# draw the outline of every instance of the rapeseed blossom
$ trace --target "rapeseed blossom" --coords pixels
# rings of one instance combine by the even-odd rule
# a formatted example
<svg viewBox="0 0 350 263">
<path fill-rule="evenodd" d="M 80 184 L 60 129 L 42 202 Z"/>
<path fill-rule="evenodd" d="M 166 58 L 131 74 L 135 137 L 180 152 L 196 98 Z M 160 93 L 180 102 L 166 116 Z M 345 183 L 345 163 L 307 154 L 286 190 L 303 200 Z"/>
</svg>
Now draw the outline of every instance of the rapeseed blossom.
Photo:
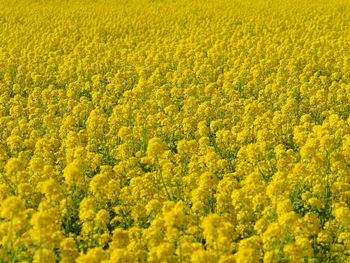
<svg viewBox="0 0 350 263">
<path fill-rule="evenodd" d="M 76 262 L 80 263 L 149 262 L 239 263 L 272 262 L 350 262 L 350 6 L 347 0 L 216 0 L 136 0 L 124 1 L 102 0 L 1 0 L 0 5 L 0 262 Z"/>
</svg>

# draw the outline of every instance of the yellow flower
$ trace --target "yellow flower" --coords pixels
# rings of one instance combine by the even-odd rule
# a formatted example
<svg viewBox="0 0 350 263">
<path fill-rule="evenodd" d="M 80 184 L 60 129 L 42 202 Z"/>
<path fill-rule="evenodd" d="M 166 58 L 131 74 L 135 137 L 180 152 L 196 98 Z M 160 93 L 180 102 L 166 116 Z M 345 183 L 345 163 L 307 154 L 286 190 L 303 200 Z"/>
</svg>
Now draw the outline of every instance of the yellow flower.
<svg viewBox="0 0 350 263">
<path fill-rule="evenodd" d="M 70 186 L 78 186 L 83 184 L 83 175 L 82 170 L 78 165 L 74 163 L 70 163 L 69 166 L 68 164 L 64 170 L 64 174 L 63 175 L 65 179 L 66 184 Z"/>
<path fill-rule="evenodd" d="M 191 262 L 196 263 L 213 263 L 217 262 L 217 260 L 215 256 L 212 252 L 202 250 L 198 250 L 194 252 L 191 257 Z"/>
<path fill-rule="evenodd" d="M 92 248 L 88 250 L 86 254 L 81 254 L 76 260 L 77 263 L 97 263 L 102 262 L 105 258 L 106 260 L 106 255 L 105 251 L 101 248 Z"/>
<path fill-rule="evenodd" d="M 127 249 L 123 248 L 117 248 L 112 250 L 109 262 L 113 263 L 127 263 L 132 262 L 132 258 L 133 258 L 131 254 Z"/>
<path fill-rule="evenodd" d="M 150 157 L 155 158 L 159 158 L 164 151 L 166 146 L 162 141 L 160 138 L 151 138 L 153 139 L 149 140 L 147 148 L 147 155 Z"/>
<path fill-rule="evenodd" d="M 348 207 L 339 205 L 338 207 L 336 206 L 332 213 L 334 213 L 333 214 L 337 221 L 338 220 L 340 224 L 346 227 L 350 227 L 350 210 Z"/>
<path fill-rule="evenodd" d="M 75 260 L 79 255 L 77 246 L 75 241 L 72 237 L 68 237 L 63 239 L 60 244 L 60 254 L 62 257 L 62 262 L 71 262 Z"/>
<path fill-rule="evenodd" d="M 23 201 L 19 198 L 15 196 L 10 196 L 2 203 L 1 208 L 1 217 L 8 219 L 12 219 L 15 217 L 19 216 L 23 216 L 22 213 L 24 210 L 24 205 Z"/>
<path fill-rule="evenodd" d="M 130 242 L 129 237 L 128 231 L 118 228 L 113 231 L 112 241 L 111 244 L 111 248 L 121 248 L 126 247 L 129 243 Z"/>
<path fill-rule="evenodd" d="M 42 248 L 44 249 L 40 249 L 35 252 L 33 260 L 34 263 L 52 263 L 56 262 L 56 258 L 57 258 L 54 252 L 48 249 Z"/>
<path fill-rule="evenodd" d="M 95 208 L 95 204 L 94 199 L 90 198 L 86 198 L 81 201 L 79 211 L 79 217 L 83 222 L 88 221 L 90 221 L 94 219 L 96 215 Z"/>
</svg>

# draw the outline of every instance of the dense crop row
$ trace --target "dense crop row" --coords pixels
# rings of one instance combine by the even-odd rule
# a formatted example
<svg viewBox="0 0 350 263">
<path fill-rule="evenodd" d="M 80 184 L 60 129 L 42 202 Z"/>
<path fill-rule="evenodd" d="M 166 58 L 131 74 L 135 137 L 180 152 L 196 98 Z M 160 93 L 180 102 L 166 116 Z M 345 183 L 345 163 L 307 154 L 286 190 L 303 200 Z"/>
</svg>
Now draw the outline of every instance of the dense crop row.
<svg viewBox="0 0 350 263">
<path fill-rule="evenodd" d="M 113 262 L 221 262 L 350 262 L 350 6 L 347 0 L 153 0 L 98 0 L 0 0 L 0 262 L 22 262 L 51 263 L 56 261 L 86 263 Z"/>
</svg>

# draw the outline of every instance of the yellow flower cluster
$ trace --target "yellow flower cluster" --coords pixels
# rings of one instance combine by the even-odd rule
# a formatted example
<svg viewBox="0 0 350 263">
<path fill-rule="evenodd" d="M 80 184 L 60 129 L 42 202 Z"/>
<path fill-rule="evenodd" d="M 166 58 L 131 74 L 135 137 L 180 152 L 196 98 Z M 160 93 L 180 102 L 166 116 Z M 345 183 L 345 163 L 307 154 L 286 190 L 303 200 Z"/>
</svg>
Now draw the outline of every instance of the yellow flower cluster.
<svg viewBox="0 0 350 263">
<path fill-rule="evenodd" d="M 347 0 L 63 0 L 0 0 L 0 262 L 68 263 L 185 262 L 201 263 L 350 262 L 350 4 Z"/>
</svg>

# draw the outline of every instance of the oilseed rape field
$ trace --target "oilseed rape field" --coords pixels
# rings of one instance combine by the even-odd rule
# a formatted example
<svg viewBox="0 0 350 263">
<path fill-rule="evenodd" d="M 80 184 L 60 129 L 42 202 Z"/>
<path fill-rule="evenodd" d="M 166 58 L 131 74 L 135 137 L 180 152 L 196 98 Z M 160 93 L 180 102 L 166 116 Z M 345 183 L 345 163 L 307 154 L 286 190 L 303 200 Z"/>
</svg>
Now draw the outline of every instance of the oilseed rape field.
<svg viewBox="0 0 350 263">
<path fill-rule="evenodd" d="M 0 0 L 0 262 L 67 263 L 188 262 L 199 263 L 350 262 L 350 2 L 345 0 L 66 0 Z"/>
</svg>

